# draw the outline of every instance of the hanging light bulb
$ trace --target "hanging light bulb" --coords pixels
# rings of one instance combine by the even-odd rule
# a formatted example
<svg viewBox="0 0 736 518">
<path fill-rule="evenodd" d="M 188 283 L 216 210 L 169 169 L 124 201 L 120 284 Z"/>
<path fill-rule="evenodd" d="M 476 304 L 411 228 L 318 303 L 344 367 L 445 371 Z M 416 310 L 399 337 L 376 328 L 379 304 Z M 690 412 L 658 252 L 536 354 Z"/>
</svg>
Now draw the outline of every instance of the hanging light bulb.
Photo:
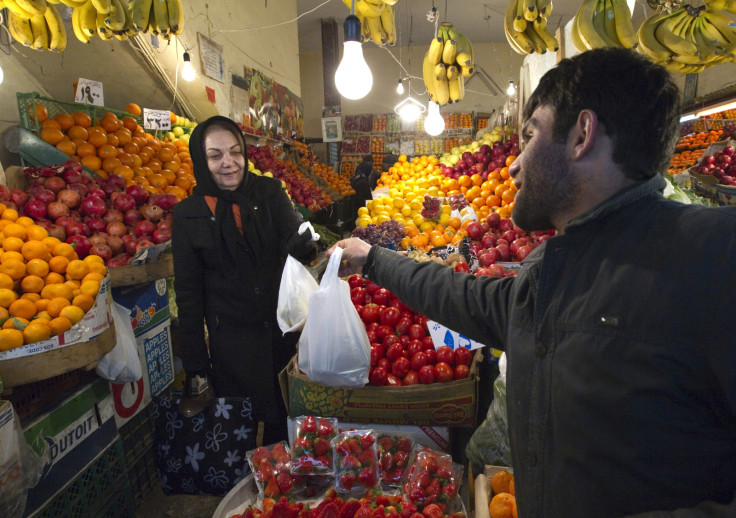
<svg viewBox="0 0 736 518">
<path fill-rule="evenodd" d="M 191 63 L 190 56 L 188 52 L 184 52 L 183 59 L 184 61 L 181 73 L 182 78 L 186 81 L 191 81 L 195 79 L 196 73 Z"/>
<path fill-rule="evenodd" d="M 506 92 L 509 96 L 513 96 L 516 92 L 516 88 L 514 84 L 513 80 L 509 80 L 509 85 L 506 91 Z"/>
<path fill-rule="evenodd" d="M 344 42 L 343 57 L 335 73 L 335 85 L 342 96 L 348 99 L 356 100 L 364 97 L 370 92 L 373 82 L 372 74 L 363 56 L 361 38 L 361 22 L 357 16 L 350 14 L 344 22 Z"/>
<path fill-rule="evenodd" d="M 3 82 L 4 78 L 4 73 L 2 67 L 0 67 L 0 85 Z"/>
<path fill-rule="evenodd" d="M 398 83 L 396 90 L 397 94 L 402 95 L 404 92 L 405 91 L 402 80 L 403 79 L 399 78 Z"/>
<path fill-rule="evenodd" d="M 424 122 L 424 130 L 431 136 L 436 136 L 441 134 L 445 128 L 445 121 L 440 112 L 438 104 L 431 101 L 429 101 L 427 111 L 428 114 Z"/>
</svg>

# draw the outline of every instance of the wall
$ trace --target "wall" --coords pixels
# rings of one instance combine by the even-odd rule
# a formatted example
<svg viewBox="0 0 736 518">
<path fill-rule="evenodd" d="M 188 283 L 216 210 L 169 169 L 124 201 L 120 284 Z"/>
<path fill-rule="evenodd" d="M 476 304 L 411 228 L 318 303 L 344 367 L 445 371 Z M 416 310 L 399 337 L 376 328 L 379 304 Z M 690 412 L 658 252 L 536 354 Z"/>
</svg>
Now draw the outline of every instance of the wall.
<svg viewBox="0 0 736 518">
<path fill-rule="evenodd" d="M 249 1 L 235 0 L 184 0 L 185 29 L 182 34 L 170 42 L 155 37 L 158 48 L 152 47 L 152 35 L 142 34 L 135 38 L 135 42 L 93 39 L 86 45 L 77 41 L 71 28 L 70 11 L 62 4 L 56 5 L 65 20 L 69 43 L 64 53 L 39 52 L 21 46 L 13 41 L 8 50 L 10 55 L 0 52 L 0 64 L 5 72 L 5 81 L 0 87 L 0 131 L 16 125 L 18 120 L 15 92 L 39 91 L 59 100 L 73 101 L 72 82 L 80 77 L 104 82 L 105 106 L 120 109 L 131 101 L 153 109 L 168 109 L 198 120 L 217 114 L 231 115 L 231 74 L 244 75 L 244 65 L 258 69 L 296 94 L 301 95 L 299 68 L 297 22 L 269 28 L 251 30 L 247 28 L 268 26 L 295 19 L 297 15 L 296 1 L 290 0 Z M 222 45 L 225 70 L 223 83 L 201 74 L 197 32 Z M 178 78 L 184 49 L 188 49 L 198 77 L 189 83 Z M 18 156 L 8 152 L 0 141 L 0 160 L 6 166 L 20 162 Z M 206 95 L 206 86 L 214 89 L 216 102 L 211 104 Z"/>
<path fill-rule="evenodd" d="M 370 113 L 392 113 L 395 105 L 408 95 L 400 96 L 395 92 L 400 72 L 399 63 L 385 50 L 367 42 L 364 46 L 364 56 L 373 74 L 373 89 L 364 99 L 354 101 L 342 99 L 342 115 Z M 305 112 L 305 133 L 308 138 L 321 138 L 321 111 L 324 99 L 323 90 L 321 53 L 302 53 L 300 57 L 301 79 Z M 512 51 L 506 42 L 489 44 L 475 44 L 474 49 L 476 66 L 483 68 L 501 88 L 505 89 L 511 77 L 518 84 L 519 71 L 524 58 Z M 472 78 L 466 86 L 466 95 L 462 102 L 442 107 L 441 112 L 490 112 L 494 109 L 501 109 L 507 98 L 504 92 L 499 95 L 492 95 L 479 78 Z M 422 62 L 426 47 L 412 47 L 410 52 L 405 48 L 391 47 L 390 51 L 398 60 L 401 53 L 401 62 L 413 78 L 411 82 L 412 96 L 426 104 L 428 100 L 421 75 Z M 403 86 L 408 87 L 406 79 Z"/>
</svg>

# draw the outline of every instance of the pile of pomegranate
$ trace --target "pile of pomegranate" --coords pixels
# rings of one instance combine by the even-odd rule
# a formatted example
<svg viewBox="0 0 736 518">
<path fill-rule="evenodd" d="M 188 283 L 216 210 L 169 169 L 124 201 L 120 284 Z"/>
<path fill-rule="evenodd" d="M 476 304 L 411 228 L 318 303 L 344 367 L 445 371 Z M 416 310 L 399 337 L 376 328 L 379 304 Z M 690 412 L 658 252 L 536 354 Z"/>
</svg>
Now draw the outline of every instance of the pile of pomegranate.
<svg viewBox="0 0 736 518">
<path fill-rule="evenodd" d="M 178 199 L 175 195 L 150 193 L 143 186 L 135 184 L 126 187 L 126 182 L 120 175 L 110 174 L 108 178 L 92 178 L 84 173 L 79 162 L 69 161 L 63 164 L 45 167 L 25 167 L 24 171 L 28 179 L 28 185 L 25 190 L 15 189 L 0 186 L 0 202 L 35 220 L 37 224 L 47 229 L 50 235 L 73 245 L 80 259 L 92 254 L 102 257 L 108 267 L 126 266 L 139 249 L 167 242 L 171 239 L 172 210 Z"/>
</svg>

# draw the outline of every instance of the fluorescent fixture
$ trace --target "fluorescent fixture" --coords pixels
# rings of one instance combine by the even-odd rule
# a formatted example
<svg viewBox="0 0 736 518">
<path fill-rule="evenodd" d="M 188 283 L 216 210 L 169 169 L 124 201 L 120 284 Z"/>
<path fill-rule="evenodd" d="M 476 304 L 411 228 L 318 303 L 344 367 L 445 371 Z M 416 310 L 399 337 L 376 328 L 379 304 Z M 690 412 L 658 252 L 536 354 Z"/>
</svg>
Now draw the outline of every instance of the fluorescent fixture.
<svg viewBox="0 0 736 518">
<path fill-rule="evenodd" d="M 414 122 L 426 109 L 423 104 L 410 96 L 395 105 L 394 111 L 406 122 Z"/>
<path fill-rule="evenodd" d="M 681 123 L 696 119 L 699 118 L 694 114 L 689 114 L 681 117 L 679 121 Z"/>
<path fill-rule="evenodd" d="M 732 109 L 736 109 L 736 101 L 723 104 L 701 111 L 696 114 L 697 117 L 702 117 L 716 113 L 726 110 Z"/>
</svg>

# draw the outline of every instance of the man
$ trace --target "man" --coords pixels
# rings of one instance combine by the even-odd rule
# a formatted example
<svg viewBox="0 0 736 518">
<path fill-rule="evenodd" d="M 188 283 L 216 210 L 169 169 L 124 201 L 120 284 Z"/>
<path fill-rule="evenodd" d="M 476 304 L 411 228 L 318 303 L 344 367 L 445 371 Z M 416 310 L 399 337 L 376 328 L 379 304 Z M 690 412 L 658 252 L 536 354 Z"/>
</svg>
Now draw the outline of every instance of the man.
<svg viewBox="0 0 736 518">
<path fill-rule="evenodd" d="M 524 110 L 523 139 L 527 145 L 508 171 L 519 188 L 512 217 L 523 230 L 557 229 L 557 235 L 530 253 L 517 277 L 495 279 L 456 273 L 432 262 L 420 263 L 355 239 L 343 240 L 344 274 L 362 270 L 367 277 L 395 293 L 407 305 L 475 339 L 506 351 L 508 419 L 519 517 L 603 517 L 679 509 L 706 510 L 732 502 L 736 491 L 736 341 L 732 316 L 736 294 L 736 208 L 705 208 L 669 202 L 661 195 L 665 182 L 658 173 L 667 169 L 678 134 L 679 93 L 665 69 L 626 49 L 599 49 L 562 61 L 543 77 Z M 736 516 L 736 509 L 728 508 L 718 516 Z"/>
<path fill-rule="evenodd" d="M 354 199 L 355 212 L 359 207 L 364 206 L 366 200 L 372 199 L 371 187 L 369 178 L 372 171 L 373 159 L 371 155 L 366 155 L 360 164 L 358 164 L 350 181 L 351 185 L 356 193 L 353 197 Z"/>
</svg>

